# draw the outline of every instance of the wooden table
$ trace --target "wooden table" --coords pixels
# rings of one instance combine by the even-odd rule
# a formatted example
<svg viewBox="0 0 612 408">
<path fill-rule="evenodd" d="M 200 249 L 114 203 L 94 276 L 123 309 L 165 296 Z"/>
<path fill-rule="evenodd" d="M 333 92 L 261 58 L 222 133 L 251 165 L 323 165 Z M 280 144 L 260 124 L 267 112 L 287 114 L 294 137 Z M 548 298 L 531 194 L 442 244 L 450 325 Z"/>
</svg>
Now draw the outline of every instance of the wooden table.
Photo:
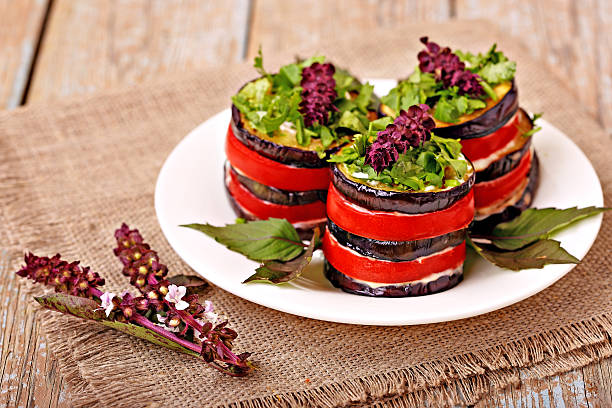
<svg viewBox="0 0 612 408">
<path fill-rule="evenodd" d="M 166 73 L 192 70 L 204 66 L 251 59 L 260 43 L 272 48 L 313 41 L 340 33 L 350 26 L 366 30 L 380 26 L 392 27 L 418 20 L 444 21 L 455 18 L 490 18 L 510 34 L 521 38 L 531 46 L 531 52 L 546 61 L 553 72 L 573 85 L 577 102 L 586 106 L 602 125 L 612 134 L 612 3 L 608 0 L 548 0 L 536 2 L 525 0 L 382 0 L 378 1 L 358 0 L 319 1 L 259 0 L 191 1 L 153 0 L 0 0 L 0 108 L 10 109 L 35 101 L 48 101 L 130 83 L 138 83 Z M 69 407 L 70 400 L 55 360 L 48 352 L 35 321 L 35 314 L 12 271 L 8 270 L 6 254 L 0 254 L 0 322 L 1 372 L 0 407 Z M 477 406 L 540 407 L 612 407 L 612 358 L 562 375 L 540 380 L 523 375 L 521 383 L 501 391 L 492 390 Z"/>
</svg>

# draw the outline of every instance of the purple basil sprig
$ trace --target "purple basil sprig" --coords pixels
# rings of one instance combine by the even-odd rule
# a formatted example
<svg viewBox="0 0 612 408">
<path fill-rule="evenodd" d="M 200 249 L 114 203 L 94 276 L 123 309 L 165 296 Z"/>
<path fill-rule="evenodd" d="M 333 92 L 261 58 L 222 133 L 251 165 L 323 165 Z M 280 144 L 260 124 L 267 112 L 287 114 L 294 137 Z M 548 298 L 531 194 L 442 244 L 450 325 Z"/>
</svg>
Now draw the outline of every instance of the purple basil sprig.
<svg viewBox="0 0 612 408">
<path fill-rule="evenodd" d="M 405 152 L 411 147 L 417 147 L 421 145 L 430 138 L 431 132 L 435 127 L 435 122 L 428 112 L 430 108 L 425 104 L 411 106 L 407 111 L 402 110 L 393 123 L 388 125 L 385 130 L 378 132 L 376 140 L 368 148 L 366 152 L 365 164 L 369 164 L 378 173 L 392 165 L 398 159 L 399 155 Z"/>
<path fill-rule="evenodd" d="M 168 270 L 166 266 L 160 263 L 158 256 L 143 239 L 138 230 L 132 230 L 124 223 L 115 233 L 118 246 L 114 251 L 124 265 L 123 273 L 130 277 L 130 281 L 140 292 L 140 296 L 133 296 L 127 291 L 121 297 L 111 292 L 103 292 L 99 287 L 104 285 L 104 279 L 87 267 L 80 267 L 78 262 L 69 263 L 60 259 L 59 253 L 53 257 L 39 257 L 30 253 L 25 255 L 25 265 L 16 274 L 53 287 L 55 291 L 96 300 L 110 319 L 142 326 L 200 355 L 208 364 L 225 373 L 234 376 L 245 376 L 255 367 L 248 359 L 251 353 L 236 354 L 232 352 L 232 343 L 238 335 L 235 331 L 227 327 L 228 323 L 215 312 L 212 302 L 206 300 L 201 305 L 197 294 L 187 294 L 186 286 L 178 286 L 165 279 Z"/>
<path fill-rule="evenodd" d="M 427 48 L 418 53 L 419 67 L 422 72 L 429 73 L 434 73 L 436 80 L 441 81 L 445 89 L 456 86 L 460 95 L 469 95 L 475 97 L 482 95 L 486 92 L 480 83 L 480 76 L 467 70 L 464 64 L 456 54 L 452 53 L 449 47 L 442 48 L 436 43 L 428 41 L 428 37 L 422 37 L 420 40 Z"/>
<path fill-rule="evenodd" d="M 301 84 L 302 90 L 302 100 L 298 111 L 303 115 L 305 127 L 309 127 L 317 123 L 323 125 L 327 124 L 329 117 L 329 112 L 339 110 L 333 103 L 337 96 L 335 88 L 336 83 L 334 77 L 335 69 L 334 65 L 330 63 L 322 64 L 316 62 L 309 66 L 304 68 L 303 67 Z"/>
</svg>

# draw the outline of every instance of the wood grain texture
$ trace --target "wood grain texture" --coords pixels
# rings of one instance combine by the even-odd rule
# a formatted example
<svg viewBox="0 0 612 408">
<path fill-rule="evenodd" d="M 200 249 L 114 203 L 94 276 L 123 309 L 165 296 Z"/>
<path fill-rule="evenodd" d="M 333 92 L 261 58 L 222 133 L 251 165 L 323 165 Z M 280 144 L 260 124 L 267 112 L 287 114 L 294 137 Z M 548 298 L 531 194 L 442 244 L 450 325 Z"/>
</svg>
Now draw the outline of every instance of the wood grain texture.
<svg viewBox="0 0 612 408">
<path fill-rule="evenodd" d="M 612 134 L 612 2 L 605 0 L 553 0 L 541 1 L 519 0 L 456 0 L 455 9 L 457 18 L 487 18 L 495 22 L 508 34 L 520 38 L 528 45 L 531 53 L 547 62 L 548 67 L 566 83 L 577 96 L 577 99 L 593 113 L 607 130 Z"/>
<path fill-rule="evenodd" d="M 287 1 L 283 0 L 254 0 L 251 29 L 247 57 L 251 58 L 256 55 L 260 43 L 264 49 L 282 53 L 295 48 L 295 44 L 306 45 L 319 43 L 323 40 L 342 37 L 344 32 L 360 30 L 366 36 L 369 29 L 380 27 L 394 28 L 413 21 L 445 21 L 451 17 L 451 4 L 450 0 L 403 1 L 384 0 L 380 1 L 362 0 L 314 1 L 304 0 Z"/>
<path fill-rule="evenodd" d="M 85 0 L 81 1 L 57 0 L 53 4 L 27 102 L 58 98 L 126 84 L 132 84 L 168 73 L 195 69 L 207 65 L 225 64 L 242 60 L 245 52 L 245 39 L 247 34 L 249 7 L 249 0 L 208 1 L 186 0 L 125 0 L 105 1 Z"/>
<path fill-rule="evenodd" d="M 47 8 L 48 0 L 0 0 L 0 109 L 11 109 L 21 104 L 32 64 L 42 25 Z"/>
<path fill-rule="evenodd" d="M 44 339 L 40 334 L 36 321 L 36 314 L 39 310 L 27 289 L 28 285 L 15 275 L 9 260 L 15 260 L 14 254 L 10 258 L 7 251 L 2 251 L 0 255 L 0 294 L 2 301 L 2 306 L 0 312 L 0 319 L 2 323 L 0 334 L 0 407 L 52 407 L 63 408 L 69 406 L 69 399 L 66 394 L 65 387 L 57 368 L 57 362 L 48 352 Z"/>
</svg>

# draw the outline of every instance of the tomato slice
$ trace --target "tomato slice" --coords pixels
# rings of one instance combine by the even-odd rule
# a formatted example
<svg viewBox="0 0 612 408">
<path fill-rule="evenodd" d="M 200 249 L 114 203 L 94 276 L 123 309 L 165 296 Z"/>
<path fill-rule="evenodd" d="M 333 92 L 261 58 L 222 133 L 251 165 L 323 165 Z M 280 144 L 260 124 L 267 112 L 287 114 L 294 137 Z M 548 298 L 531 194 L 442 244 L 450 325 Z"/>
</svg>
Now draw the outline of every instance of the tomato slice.
<svg viewBox="0 0 612 408">
<path fill-rule="evenodd" d="M 532 153 L 530 150 L 523 157 L 517 166 L 509 172 L 500 177 L 489 181 L 474 184 L 475 208 L 478 209 L 487 207 L 496 202 L 504 200 L 510 196 L 521 184 L 525 179 L 531 167 Z"/>
<path fill-rule="evenodd" d="M 474 195 L 472 190 L 465 196 L 446 209 L 438 211 L 420 214 L 409 214 L 392 211 L 371 210 L 360 206 L 351 201 L 339 192 L 334 185 L 330 184 L 327 200 L 327 214 L 332 221 L 341 228 L 356 235 L 363 237 L 380 240 L 408 241 L 429 238 L 441 235 L 467 227 L 474 217 Z"/>
<path fill-rule="evenodd" d="M 518 112 L 503 126 L 494 132 L 488 135 L 480 137 L 460 140 L 462 147 L 462 151 L 467 158 L 473 161 L 489 157 L 489 156 L 505 146 L 513 140 L 519 131 L 520 115 L 520 111 L 516 111 Z"/>
<path fill-rule="evenodd" d="M 320 190 L 326 190 L 330 182 L 330 171 L 328 167 L 318 168 L 300 168 L 277 162 L 261 155 L 250 149 L 239 141 L 235 136 L 230 125 L 227 132 L 226 147 L 226 153 L 229 160 L 233 167 L 239 170 L 249 178 L 266 185 L 280 189 L 295 191 Z"/>
<path fill-rule="evenodd" d="M 328 262 L 338 270 L 351 278 L 374 283 L 401 283 L 414 281 L 422 279 L 432 274 L 459 267 L 465 261 L 465 241 L 455 247 L 450 247 L 437 253 L 411 261 L 396 262 L 376 259 L 361 255 L 339 244 L 333 235 L 326 231 L 322 241 L 324 254 Z"/>
<path fill-rule="evenodd" d="M 290 223 L 297 223 L 310 221 L 320 219 L 325 219 L 326 209 L 326 205 L 321 201 L 317 201 L 302 205 L 290 206 L 277 204 L 262 200 L 257 197 L 241 184 L 234 173 L 230 172 L 227 180 L 227 185 L 229 192 L 239 206 L 259 219 L 267 219 L 271 217 L 287 219 Z"/>
</svg>

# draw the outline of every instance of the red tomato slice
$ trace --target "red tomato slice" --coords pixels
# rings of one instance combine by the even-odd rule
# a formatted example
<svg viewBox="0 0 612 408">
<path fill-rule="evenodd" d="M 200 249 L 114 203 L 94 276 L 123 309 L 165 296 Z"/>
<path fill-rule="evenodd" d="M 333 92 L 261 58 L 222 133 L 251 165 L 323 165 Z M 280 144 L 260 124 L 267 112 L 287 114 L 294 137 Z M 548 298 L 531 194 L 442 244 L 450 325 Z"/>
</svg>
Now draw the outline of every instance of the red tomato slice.
<svg viewBox="0 0 612 408">
<path fill-rule="evenodd" d="M 326 210 L 326 205 L 321 201 L 300 205 L 290 206 L 277 204 L 262 200 L 254 195 L 244 186 L 239 181 L 234 173 L 230 172 L 228 184 L 228 190 L 238 205 L 259 219 L 267 219 L 271 217 L 287 219 L 290 223 L 297 223 L 310 221 L 325 218 Z"/>
<path fill-rule="evenodd" d="M 478 209 L 487 207 L 496 202 L 507 199 L 521 184 L 526 178 L 531 166 L 532 153 L 529 151 L 523 157 L 519 163 L 514 169 L 500 177 L 489 181 L 474 184 L 475 208 Z"/>
<path fill-rule="evenodd" d="M 488 157 L 511 142 L 519 132 L 520 112 L 517 112 L 506 124 L 494 132 L 488 135 L 480 137 L 460 140 L 462 147 L 462 151 L 467 158 L 473 161 Z"/>
<path fill-rule="evenodd" d="M 249 178 L 265 185 L 285 190 L 297 191 L 320 190 L 326 190 L 330 182 L 330 171 L 328 167 L 318 168 L 300 168 L 277 162 L 261 155 L 247 147 L 236 138 L 230 126 L 227 133 L 226 148 L 226 153 L 229 160 L 233 167 L 239 170 Z"/>
<path fill-rule="evenodd" d="M 327 213 L 329 218 L 341 228 L 356 235 L 368 238 L 380 240 L 408 241 L 429 238 L 441 235 L 467 227 L 474 217 L 474 195 L 472 189 L 467 195 L 444 210 L 420 214 L 409 214 L 396 212 L 367 209 L 356 204 L 345 197 L 330 183 L 327 199 Z"/>
<path fill-rule="evenodd" d="M 403 283 L 422 279 L 432 274 L 459 267 L 465 261 L 465 241 L 458 246 L 449 248 L 437 253 L 411 261 L 396 262 L 376 259 L 361 255 L 339 244 L 335 238 L 327 230 L 322 241 L 324 254 L 328 262 L 338 270 L 351 278 L 376 283 Z"/>
</svg>

